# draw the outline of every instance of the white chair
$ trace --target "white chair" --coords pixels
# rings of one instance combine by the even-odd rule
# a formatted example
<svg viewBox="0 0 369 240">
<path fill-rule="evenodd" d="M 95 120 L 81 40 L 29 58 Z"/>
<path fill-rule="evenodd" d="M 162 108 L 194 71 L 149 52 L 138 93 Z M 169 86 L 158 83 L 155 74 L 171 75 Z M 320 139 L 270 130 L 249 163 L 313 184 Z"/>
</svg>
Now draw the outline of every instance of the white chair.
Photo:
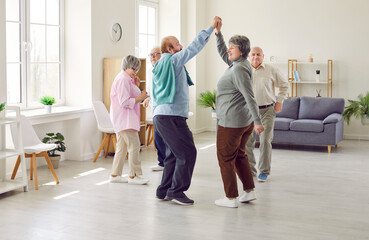
<svg viewBox="0 0 369 240">
<path fill-rule="evenodd" d="M 33 128 L 33 127 L 25 116 L 21 115 L 20 119 L 21 125 L 21 133 L 23 144 L 25 156 L 27 158 L 31 158 L 30 171 L 30 180 L 33 180 L 33 174 L 35 179 L 35 189 L 38 190 L 37 168 L 36 161 L 36 157 L 44 157 L 46 161 L 57 184 L 59 184 L 59 181 L 57 177 L 48 155 L 46 151 L 52 150 L 58 146 L 55 144 L 45 144 L 41 142 Z M 18 140 L 17 129 L 15 124 L 11 124 L 11 131 L 14 144 L 17 144 Z M 12 174 L 11 179 L 14 179 L 20 164 L 21 159 L 19 155 Z"/>
<path fill-rule="evenodd" d="M 98 158 L 103 147 L 107 144 L 107 147 L 105 153 L 105 158 L 107 157 L 110 144 L 110 139 L 111 141 L 112 139 L 113 143 L 114 150 L 116 150 L 116 136 L 114 130 L 113 125 L 111 121 L 110 116 L 103 102 L 99 101 L 94 101 L 93 104 L 94 111 L 98 126 L 99 130 L 104 133 L 104 137 L 99 149 L 93 161 L 94 162 L 96 162 L 97 158 Z"/>
</svg>

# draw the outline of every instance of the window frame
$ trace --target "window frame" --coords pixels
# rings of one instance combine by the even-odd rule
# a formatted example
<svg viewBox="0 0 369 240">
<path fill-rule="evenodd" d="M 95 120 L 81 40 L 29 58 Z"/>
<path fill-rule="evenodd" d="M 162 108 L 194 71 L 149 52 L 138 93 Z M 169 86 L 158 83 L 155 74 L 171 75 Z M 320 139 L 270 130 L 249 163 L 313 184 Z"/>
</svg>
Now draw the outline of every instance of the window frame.
<svg viewBox="0 0 369 240">
<path fill-rule="evenodd" d="M 145 58 L 149 60 L 151 59 L 148 59 L 148 55 L 151 49 L 148 49 L 148 53 L 144 54 L 144 56 L 140 56 L 139 53 L 140 52 L 139 47 L 139 37 L 141 33 L 139 31 L 139 6 L 141 5 L 155 8 L 156 12 L 155 19 L 155 24 L 156 26 L 154 35 L 155 37 L 155 41 L 154 46 L 158 46 L 159 30 L 159 26 L 158 22 L 159 22 L 158 18 L 159 14 L 159 1 L 157 0 L 136 0 L 136 22 L 135 27 L 136 25 L 136 31 L 135 48 L 135 52 L 136 56 L 141 58 Z M 153 36 L 150 34 L 146 33 L 146 36 Z"/>
<path fill-rule="evenodd" d="M 20 81 L 20 103 L 9 102 L 9 104 L 19 106 L 23 109 L 32 109 L 41 108 L 43 104 L 36 102 L 29 102 L 27 98 L 29 94 L 31 83 L 31 56 L 32 44 L 30 40 L 30 25 L 31 27 L 30 18 L 30 0 L 19 0 L 20 16 L 19 22 L 17 21 L 20 25 L 20 53 L 21 61 L 17 64 L 21 64 Z M 64 67 L 65 66 L 64 59 L 64 0 L 59 0 L 59 25 L 51 24 L 40 24 L 47 27 L 48 26 L 59 26 L 59 61 L 54 63 L 59 63 L 59 77 L 58 96 L 54 98 L 56 98 L 56 105 L 64 105 L 65 101 L 65 90 Z M 11 22 L 17 22 L 15 21 L 8 21 L 6 18 L 6 23 Z M 6 60 L 6 64 L 13 63 Z M 44 63 L 47 64 L 48 60 Z M 47 46 L 46 49 L 47 52 Z"/>
</svg>

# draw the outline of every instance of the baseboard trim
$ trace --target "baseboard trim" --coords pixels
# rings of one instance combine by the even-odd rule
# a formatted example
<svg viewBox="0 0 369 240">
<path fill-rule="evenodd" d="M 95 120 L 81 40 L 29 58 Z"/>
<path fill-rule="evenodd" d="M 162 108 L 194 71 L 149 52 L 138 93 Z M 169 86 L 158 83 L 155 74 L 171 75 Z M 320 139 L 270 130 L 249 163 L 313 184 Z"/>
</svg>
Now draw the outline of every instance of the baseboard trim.
<svg viewBox="0 0 369 240">
<path fill-rule="evenodd" d="M 361 135 L 349 134 L 345 134 L 343 137 L 344 140 L 365 140 L 369 141 L 369 136 Z"/>
</svg>

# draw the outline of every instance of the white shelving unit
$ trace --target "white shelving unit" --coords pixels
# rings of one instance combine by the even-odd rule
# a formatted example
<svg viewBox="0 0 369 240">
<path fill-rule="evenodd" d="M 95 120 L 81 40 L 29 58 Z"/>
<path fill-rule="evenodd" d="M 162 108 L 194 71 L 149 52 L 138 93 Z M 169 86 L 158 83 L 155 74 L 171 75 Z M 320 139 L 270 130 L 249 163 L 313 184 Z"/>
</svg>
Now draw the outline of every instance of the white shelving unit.
<svg viewBox="0 0 369 240">
<path fill-rule="evenodd" d="M 333 60 L 328 58 L 327 62 L 299 62 L 295 59 L 288 59 L 288 80 L 291 85 L 291 97 L 298 97 L 298 86 L 301 86 L 299 90 L 302 90 L 304 84 L 312 85 L 326 85 L 327 93 L 327 97 L 332 97 L 333 79 L 332 75 L 333 71 Z M 321 72 L 320 80 L 316 81 L 314 78 L 315 75 L 310 73 L 315 69 L 320 70 Z M 295 79 L 294 72 L 296 69 L 299 73 L 301 80 L 297 82 Z M 301 74 L 305 69 L 309 69 L 310 74 Z"/>
<path fill-rule="evenodd" d="M 0 178 L 0 194 L 20 188 L 24 188 L 24 191 L 28 191 L 28 185 L 26 165 L 25 160 L 23 147 L 21 134 L 20 117 L 20 111 L 19 107 L 7 106 L 0 116 Z M 13 180 L 8 179 L 6 175 L 7 174 L 6 167 L 6 159 L 15 156 L 20 156 L 21 160 L 22 175 L 21 179 L 17 179 Z M 10 127 L 11 124 L 16 124 L 17 128 L 18 139 L 17 143 L 14 143 L 15 145 L 14 149 L 6 149 L 6 135 L 5 133 L 6 127 Z"/>
</svg>

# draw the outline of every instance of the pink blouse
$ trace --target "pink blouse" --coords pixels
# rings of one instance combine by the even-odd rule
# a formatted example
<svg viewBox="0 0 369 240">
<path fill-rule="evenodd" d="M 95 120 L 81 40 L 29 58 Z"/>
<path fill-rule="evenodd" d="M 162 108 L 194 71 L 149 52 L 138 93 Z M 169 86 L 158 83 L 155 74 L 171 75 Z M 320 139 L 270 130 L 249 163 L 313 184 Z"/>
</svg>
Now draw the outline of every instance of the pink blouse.
<svg viewBox="0 0 369 240">
<path fill-rule="evenodd" d="M 122 70 L 115 78 L 111 90 L 111 95 L 110 117 L 112 121 L 114 127 L 114 131 L 117 133 L 124 130 L 131 129 L 138 131 L 140 130 L 140 103 L 135 104 L 135 98 L 139 96 L 141 93 L 140 89 L 137 86 L 134 81 L 126 72 Z"/>
</svg>

